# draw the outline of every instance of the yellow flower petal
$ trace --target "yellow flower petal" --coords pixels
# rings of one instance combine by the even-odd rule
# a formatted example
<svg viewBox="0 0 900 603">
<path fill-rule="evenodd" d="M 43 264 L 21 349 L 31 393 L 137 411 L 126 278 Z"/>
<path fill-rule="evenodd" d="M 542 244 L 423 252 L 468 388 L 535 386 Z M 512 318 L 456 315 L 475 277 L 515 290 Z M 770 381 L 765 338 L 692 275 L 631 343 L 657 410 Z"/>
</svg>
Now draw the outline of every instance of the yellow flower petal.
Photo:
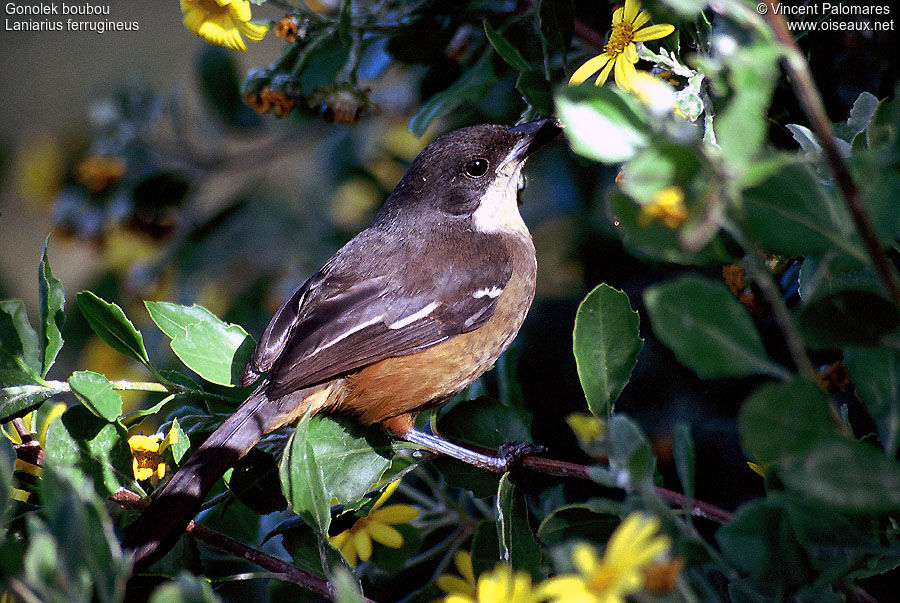
<svg viewBox="0 0 900 603">
<path fill-rule="evenodd" d="M 624 13 L 623 20 L 628 23 L 633 23 L 639 12 L 641 7 L 639 0 L 626 0 L 624 7 Z"/>
<path fill-rule="evenodd" d="M 168 432 L 165 437 L 161 442 L 159 452 L 161 453 L 169 446 L 177 443 L 179 436 L 173 425 Z"/>
<path fill-rule="evenodd" d="M 629 91 L 631 88 L 631 78 L 635 75 L 636 70 L 633 64 L 626 60 L 618 59 L 615 63 L 614 71 L 616 84 L 625 91 Z"/>
<path fill-rule="evenodd" d="M 468 551 L 458 551 L 454 556 L 454 563 L 461 576 L 471 585 L 474 587 L 475 583 L 475 580 L 471 555 Z"/>
<path fill-rule="evenodd" d="M 46 448 L 46 435 L 51 423 L 62 415 L 67 408 L 66 404 L 61 402 L 53 405 L 52 407 L 45 417 L 44 422 L 38 434 L 38 439 L 42 448 Z"/>
<path fill-rule="evenodd" d="M 671 34 L 675 29 L 673 25 L 669 24 L 658 24 L 647 27 L 635 32 L 633 39 L 634 42 L 643 42 L 663 38 Z"/>
<path fill-rule="evenodd" d="M 615 9 L 612 16 L 612 26 L 623 22 L 624 16 L 624 7 L 620 7 Z"/>
<path fill-rule="evenodd" d="M 155 453 L 159 452 L 160 440 L 161 439 L 156 436 L 133 435 L 127 440 L 132 452 L 138 451 Z"/>
<path fill-rule="evenodd" d="M 361 560 L 366 561 L 371 557 L 372 551 L 372 542 L 370 537 L 366 530 L 361 530 L 354 532 L 352 540 L 357 554 Z"/>
<path fill-rule="evenodd" d="M 635 44 L 631 43 L 625 46 L 623 53 L 624 58 L 633 64 L 638 61 L 638 57 L 637 50 Z"/>
<path fill-rule="evenodd" d="M 443 603 L 479 603 L 473 597 L 465 595 L 457 594 L 451 594 L 444 598 Z"/>
<path fill-rule="evenodd" d="M 32 475 L 38 476 L 42 476 L 42 467 L 20 459 L 16 458 L 14 462 L 14 471 L 23 471 Z"/>
<path fill-rule="evenodd" d="M 251 17 L 251 8 L 249 2 L 246 0 L 231 0 L 230 2 L 219 0 L 220 6 L 228 6 L 228 11 L 233 20 L 240 21 L 248 21 Z"/>
<path fill-rule="evenodd" d="M 637 15 L 632 23 L 633 30 L 637 30 L 646 23 L 650 20 L 651 16 L 649 12 L 645 10 L 641 10 Z"/>
<path fill-rule="evenodd" d="M 592 546 L 584 543 L 579 543 L 573 549 L 572 554 L 572 558 L 576 568 L 581 574 L 592 574 L 600 564 L 600 559 L 596 552 Z"/>
<path fill-rule="evenodd" d="M 607 80 L 617 60 L 610 60 L 603 69 L 602 69 L 595 82 L 595 86 L 602 86 Z"/>
<path fill-rule="evenodd" d="M 348 538 L 340 548 L 339 550 L 348 562 L 351 567 L 355 567 L 357 559 L 357 550 L 356 550 L 354 534 L 348 531 Z"/>
<path fill-rule="evenodd" d="M 263 39 L 268 30 L 268 26 L 264 24 L 259 24 L 251 22 L 238 22 L 237 25 L 238 30 L 251 41 L 259 41 Z"/>
<path fill-rule="evenodd" d="M 441 575 L 435 580 L 436 585 L 443 591 L 448 594 L 471 595 L 474 591 L 474 585 L 470 584 L 458 576 L 450 575 Z"/>
<path fill-rule="evenodd" d="M 372 540 L 391 548 L 400 548 L 403 544 L 403 536 L 398 530 L 391 526 L 377 521 L 371 521 L 367 527 L 367 531 Z"/>
<path fill-rule="evenodd" d="M 766 477 L 766 471 L 761 465 L 748 461 L 747 464 L 749 468 L 760 476 L 764 478 Z"/>
<path fill-rule="evenodd" d="M 598 600 L 588 590 L 583 578 L 573 575 L 563 575 L 547 579 L 537 587 L 537 596 L 542 599 L 551 599 L 555 602 L 562 601 L 587 601 Z"/>
<path fill-rule="evenodd" d="M 30 493 L 24 490 L 16 488 L 12 488 L 10 495 L 10 499 L 21 502 L 25 502 L 28 500 Z"/>
<path fill-rule="evenodd" d="M 351 530 L 346 530 L 334 536 L 329 539 L 332 545 L 337 549 L 341 549 L 351 535 Z"/>
<path fill-rule="evenodd" d="M 373 505 L 370 511 L 370 515 L 377 509 L 383 505 L 395 492 L 399 486 L 401 481 L 400 478 L 389 483 L 382 494 L 379 497 Z"/>
<path fill-rule="evenodd" d="M 196 9 L 189 9 L 184 15 L 182 21 L 186 28 L 192 33 L 199 36 L 200 27 L 204 24 L 204 14 L 200 11 Z M 184 1 L 182 1 L 182 5 L 184 5 Z"/>
<path fill-rule="evenodd" d="M 403 504 L 395 504 L 383 507 L 372 512 L 368 515 L 371 519 L 390 524 L 396 524 L 405 523 L 418 517 L 419 510 L 409 505 Z"/>
<path fill-rule="evenodd" d="M 574 72 L 569 81 L 569 86 L 579 85 L 585 81 L 595 73 L 605 67 L 612 60 L 612 56 L 605 53 L 592 58 L 587 61 Z"/>
</svg>

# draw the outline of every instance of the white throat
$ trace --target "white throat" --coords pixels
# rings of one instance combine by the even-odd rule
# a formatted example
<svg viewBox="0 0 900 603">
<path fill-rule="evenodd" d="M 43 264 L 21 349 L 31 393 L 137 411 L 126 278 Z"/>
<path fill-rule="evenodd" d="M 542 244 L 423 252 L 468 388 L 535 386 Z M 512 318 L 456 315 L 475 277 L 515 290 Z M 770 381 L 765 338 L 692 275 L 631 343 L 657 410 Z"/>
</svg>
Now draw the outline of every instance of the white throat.
<svg viewBox="0 0 900 603">
<path fill-rule="evenodd" d="M 507 160 L 498 169 L 493 182 L 483 196 L 481 203 L 472 216 L 475 229 L 481 232 L 489 233 L 508 232 L 521 232 L 528 233 L 527 228 L 519 212 L 518 203 L 518 187 L 523 161 Z"/>
</svg>

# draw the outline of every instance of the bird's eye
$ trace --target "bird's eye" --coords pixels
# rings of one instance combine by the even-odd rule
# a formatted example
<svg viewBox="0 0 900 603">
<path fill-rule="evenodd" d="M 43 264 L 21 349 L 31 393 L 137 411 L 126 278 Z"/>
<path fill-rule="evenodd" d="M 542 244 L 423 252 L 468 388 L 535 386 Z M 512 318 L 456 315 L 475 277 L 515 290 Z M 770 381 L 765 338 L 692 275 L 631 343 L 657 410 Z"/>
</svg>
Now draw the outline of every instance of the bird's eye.
<svg viewBox="0 0 900 603">
<path fill-rule="evenodd" d="M 466 163 L 464 167 L 464 173 L 471 178 L 479 178 L 485 175 L 488 171 L 489 163 L 487 159 L 483 158 L 476 158 Z"/>
</svg>

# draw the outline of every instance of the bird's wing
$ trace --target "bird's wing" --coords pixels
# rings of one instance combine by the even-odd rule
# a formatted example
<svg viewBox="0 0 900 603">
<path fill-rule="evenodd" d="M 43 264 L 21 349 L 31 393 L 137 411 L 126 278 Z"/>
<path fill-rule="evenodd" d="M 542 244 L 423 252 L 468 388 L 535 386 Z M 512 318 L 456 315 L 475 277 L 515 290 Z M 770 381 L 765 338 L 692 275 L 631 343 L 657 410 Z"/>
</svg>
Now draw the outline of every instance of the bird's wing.
<svg viewBox="0 0 900 603">
<path fill-rule="evenodd" d="M 483 254 L 472 248 L 464 255 L 490 261 L 457 261 L 441 267 L 421 265 L 415 267 L 415 277 L 408 277 L 412 267 L 396 262 L 381 264 L 398 268 L 378 274 L 363 273 L 379 262 L 332 262 L 300 287 L 274 316 L 253 354 L 244 375 L 269 371 L 268 396 L 272 399 L 389 357 L 406 355 L 430 347 L 455 335 L 476 329 L 492 317 L 497 299 L 511 276 L 507 251 L 494 245 Z"/>
</svg>

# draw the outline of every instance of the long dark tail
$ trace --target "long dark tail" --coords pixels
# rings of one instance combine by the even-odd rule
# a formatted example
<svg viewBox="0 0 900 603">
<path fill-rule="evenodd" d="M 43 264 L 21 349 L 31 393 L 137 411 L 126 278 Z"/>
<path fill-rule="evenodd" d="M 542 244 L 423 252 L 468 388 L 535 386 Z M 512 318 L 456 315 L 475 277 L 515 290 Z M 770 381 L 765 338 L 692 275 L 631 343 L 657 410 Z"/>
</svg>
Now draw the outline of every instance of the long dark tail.
<svg viewBox="0 0 900 603">
<path fill-rule="evenodd" d="M 155 497 L 136 522 L 129 527 L 123 545 L 132 552 L 136 564 L 147 564 L 165 554 L 174 544 L 197 512 L 207 493 L 224 473 L 260 441 L 264 435 L 278 426 L 275 420 L 279 405 L 271 404 L 260 387 L 196 450 Z"/>
</svg>

